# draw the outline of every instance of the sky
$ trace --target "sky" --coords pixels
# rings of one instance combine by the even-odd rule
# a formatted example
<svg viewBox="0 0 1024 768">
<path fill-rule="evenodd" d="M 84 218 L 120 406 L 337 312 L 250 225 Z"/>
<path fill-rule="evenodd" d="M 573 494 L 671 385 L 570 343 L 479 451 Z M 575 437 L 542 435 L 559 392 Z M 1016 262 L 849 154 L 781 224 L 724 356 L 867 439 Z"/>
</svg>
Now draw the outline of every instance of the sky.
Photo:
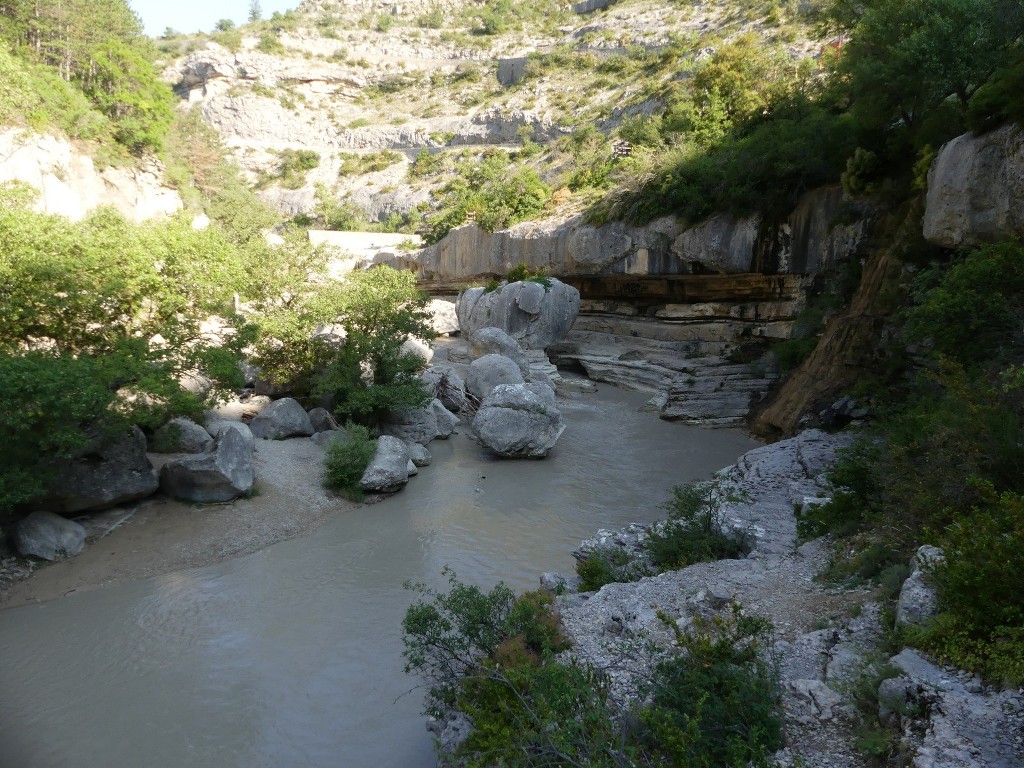
<svg viewBox="0 0 1024 768">
<path fill-rule="evenodd" d="M 227 18 L 240 25 L 247 21 L 250 4 L 250 0 L 171 0 L 129 0 L 129 5 L 142 18 L 146 34 L 152 37 L 160 36 L 168 26 L 179 32 L 189 33 L 199 31 L 210 32 L 218 20 Z M 296 8 L 300 0 L 259 0 L 263 18 L 269 18 L 274 11 L 282 12 Z"/>
</svg>

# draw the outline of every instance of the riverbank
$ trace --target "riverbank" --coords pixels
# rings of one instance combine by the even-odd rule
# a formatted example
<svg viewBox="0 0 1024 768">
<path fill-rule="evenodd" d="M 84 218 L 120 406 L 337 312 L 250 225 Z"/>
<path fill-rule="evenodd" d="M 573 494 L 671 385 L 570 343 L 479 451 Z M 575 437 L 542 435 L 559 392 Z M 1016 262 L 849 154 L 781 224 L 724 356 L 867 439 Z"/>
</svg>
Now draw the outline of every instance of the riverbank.
<svg viewBox="0 0 1024 768">
<path fill-rule="evenodd" d="M 783 748 L 770 759 L 775 768 L 867 768 L 880 765 L 907 765 L 916 768 L 1014 768 L 1024 764 L 1024 690 L 990 685 L 968 672 L 939 665 L 906 643 L 894 622 L 895 597 L 885 588 L 868 584 L 850 590 L 821 579 L 834 554 L 827 538 L 800 543 L 797 536 L 797 510 L 824 501 L 830 491 L 824 476 L 850 436 L 809 430 L 793 438 L 751 450 L 719 475 L 724 524 L 753 536 L 753 550 L 744 558 L 700 563 L 630 582 L 612 582 L 593 592 L 573 592 L 574 578 L 545 573 L 541 583 L 556 588 L 561 627 L 571 646 L 558 658 L 563 664 L 586 664 L 607 682 L 613 719 L 641 704 L 661 662 L 679 655 L 680 639 L 713 625 L 726 626 L 736 611 L 771 622 L 773 638 L 765 655 L 777 675 Z M 580 546 L 578 557 L 602 551 L 616 564 L 641 561 L 649 526 L 631 525 L 625 529 L 603 530 Z M 442 766 L 462 764 L 451 755 L 472 727 L 462 714 L 453 711 L 445 721 L 431 721 L 430 728 L 439 738 Z"/>
<path fill-rule="evenodd" d="M 188 504 L 160 495 L 135 503 L 80 518 L 89 532 L 86 549 L 78 556 L 32 567 L 11 555 L 0 569 L 0 610 L 27 604 L 43 602 L 117 582 L 138 580 L 184 569 L 205 566 L 258 551 L 273 544 L 307 534 L 335 516 L 362 506 L 328 492 L 321 483 L 323 449 L 308 438 L 278 441 L 256 440 L 254 455 L 257 480 L 255 496 L 221 504 Z M 150 458 L 157 466 L 173 457 L 154 453 Z"/>
</svg>

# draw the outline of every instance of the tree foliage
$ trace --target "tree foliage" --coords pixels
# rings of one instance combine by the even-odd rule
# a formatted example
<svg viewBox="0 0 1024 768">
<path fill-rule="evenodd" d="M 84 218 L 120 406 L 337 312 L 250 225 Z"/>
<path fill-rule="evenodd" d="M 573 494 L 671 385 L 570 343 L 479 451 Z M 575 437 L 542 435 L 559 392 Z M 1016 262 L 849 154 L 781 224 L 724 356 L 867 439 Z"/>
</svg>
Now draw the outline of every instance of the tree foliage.
<svg viewBox="0 0 1024 768">
<path fill-rule="evenodd" d="M 211 397 L 241 384 L 237 362 L 239 350 L 250 336 L 249 329 L 233 313 L 233 295 L 245 290 L 245 266 L 234 247 L 215 230 L 195 232 L 184 218 L 143 225 L 131 224 L 112 211 L 102 209 L 80 223 L 30 211 L 24 194 L 5 193 L 0 213 L 0 360 L 9 378 L 24 385 L 6 389 L 3 406 L 5 433 L 18 437 L 17 452 L 3 467 L 3 508 L 33 497 L 54 461 L 69 457 L 99 433 L 131 421 L 155 428 L 172 414 L 200 412 L 206 401 L 178 384 L 182 373 L 201 370 L 214 381 Z M 204 332 L 202 321 L 213 314 L 232 324 L 236 331 L 216 337 Z M 61 413 L 67 416 L 57 427 L 52 422 Z"/>
<path fill-rule="evenodd" d="M 879 133 L 908 133 L 920 144 L 930 141 L 934 144 L 959 132 L 971 98 L 1005 62 L 1009 51 L 1024 31 L 1024 6 L 1017 0 L 873 0 L 855 5 L 841 1 L 833 3 L 828 15 L 835 25 L 849 28 L 851 37 L 836 60 L 836 73 L 847 82 L 852 111 L 864 130 Z M 939 137 L 925 134 L 929 121 Z"/>
<path fill-rule="evenodd" d="M 169 88 L 160 81 L 152 63 L 151 45 L 143 33 L 140 21 L 124 0 L 9 0 L 0 4 L 0 39 L 14 55 L 31 67 L 46 68 L 87 98 L 95 110 L 108 122 L 111 137 L 135 154 L 160 148 L 171 121 L 173 99 Z M 41 122 L 55 124 L 82 138 L 98 138 L 104 134 L 95 117 L 83 122 L 83 117 L 66 114 L 67 110 L 82 111 L 74 98 L 64 93 L 61 98 L 43 98 L 28 122 L 38 127 Z M 37 75 L 39 83 L 46 83 L 46 77 Z"/>
</svg>

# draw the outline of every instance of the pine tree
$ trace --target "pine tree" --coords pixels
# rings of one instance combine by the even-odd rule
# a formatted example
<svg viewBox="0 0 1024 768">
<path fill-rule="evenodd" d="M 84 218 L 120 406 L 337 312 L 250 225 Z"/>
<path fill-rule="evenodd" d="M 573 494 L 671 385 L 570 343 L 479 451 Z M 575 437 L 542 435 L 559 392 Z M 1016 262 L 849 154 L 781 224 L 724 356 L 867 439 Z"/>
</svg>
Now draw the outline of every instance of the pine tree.
<svg viewBox="0 0 1024 768">
<path fill-rule="evenodd" d="M 262 12 L 259 0 L 251 0 L 248 15 L 248 21 L 251 23 L 260 21 L 262 17 Z"/>
</svg>

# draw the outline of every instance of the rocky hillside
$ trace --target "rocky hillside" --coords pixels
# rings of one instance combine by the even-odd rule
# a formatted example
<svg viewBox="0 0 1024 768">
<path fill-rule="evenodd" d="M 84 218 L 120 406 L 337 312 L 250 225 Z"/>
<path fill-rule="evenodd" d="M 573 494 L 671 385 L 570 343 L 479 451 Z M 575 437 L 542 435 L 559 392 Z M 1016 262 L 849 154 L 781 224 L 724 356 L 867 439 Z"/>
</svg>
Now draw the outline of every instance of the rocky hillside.
<svg viewBox="0 0 1024 768">
<path fill-rule="evenodd" d="M 414 1 L 409 3 L 307 0 L 295 11 L 202 41 L 171 38 L 160 42 L 169 56 L 199 46 L 184 56 L 169 59 L 163 76 L 219 131 L 266 198 L 288 215 L 314 210 L 316 184 L 323 184 L 333 197 L 349 196 L 370 221 L 382 222 L 392 215 L 406 216 L 450 180 L 459 161 L 478 159 L 486 148 L 524 153 L 552 187 L 566 186 L 575 161 L 566 140 L 576 130 L 590 125 L 609 135 L 628 117 L 653 113 L 690 73 L 695 63 L 712 55 L 718 45 L 747 33 L 780 48 L 793 64 L 819 51 L 796 4 L 697 3 L 681 6 L 645 0 L 629 0 L 586 14 L 555 2 L 530 3 L 514 8 L 494 3 Z M 286 166 L 297 151 L 312 152 L 301 173 L 289 174 Z M 571 195 L 562 195 L 554 207 L 573 209 Z"/>
</svg>

